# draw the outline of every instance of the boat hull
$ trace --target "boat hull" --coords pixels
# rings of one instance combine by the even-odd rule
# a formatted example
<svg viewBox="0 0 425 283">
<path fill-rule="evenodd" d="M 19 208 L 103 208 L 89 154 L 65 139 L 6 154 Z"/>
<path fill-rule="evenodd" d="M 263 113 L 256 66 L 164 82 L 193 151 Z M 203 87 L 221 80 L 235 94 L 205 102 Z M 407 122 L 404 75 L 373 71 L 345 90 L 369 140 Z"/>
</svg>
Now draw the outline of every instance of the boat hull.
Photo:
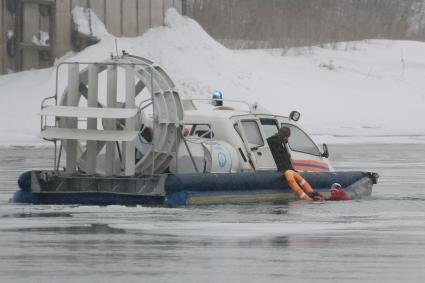
<svg viewBox="0 0 425 283">
<path fill-rule="evenodd" d="M 199 205 L 253 203 L 267 202 L 276 203 L 282 203 L 296 200 L 296 197 L 281 173 L 272 171 L 223 174 L 174 174 L 164 175 L 159 179 L 164 180 L 156 184 L 155 193 L 144 193 L 140 190 L 135 190 L 134 184 L 140 179 L 134 177 L 128 178 L 111 179 L 100 177 L 93 177 L 89 179 L 102 184 L 102 191 L 86 191 L 79 189 L 82 183 L 87 183 L 87 177 L 73 177 L 71 183 L 66 176 L 67 181 L 63 185 L 58 181 L 61 177 L 55 177 L 48 181 L 41 180 L 41 171 L 24 172 L 18 183 L 22 189 L 15 193 L 12 199 L 14 203 L 48 204 L 107 205 L 155 205 L 172 207 L 192 205 Z M 327 173 L 304 172 L 300 174 L 312 187 L 326 197 L 330 196 L 330 186 L 336 182 L 341 184 L 348 196 L 352 199 L 357 199 L 371 196 L 373 184 L 377 183 L 377 175 L 369 172 L 331 172 Z M 114 188 L 120 187 L 119 192 L 115 189 L 110 191 L 103 190 L 108 181 L 114 182 Z M 131 190 L 126 191 L 126 187 L 132 187 Z"/>
<path fill-rule="evenodd" d="M 170 175 L 167 179 L 165 185 L 166 193 L 165 204 L 169 206 L 218 204 L 229 203 L 264 202 L 284 202 L 298 200 L 281 173 L 267 171 L 265 172 L 229 174 L 202 174 L 201 176 L 193 174 Z M 362 172 L 333 172 L 327 173 L 305 172 L 301 174 L 308 183 L 318 192 L 326 197 L 330 196 L 330 188 L 333 183 L 340 183 L 349 197 L 352 199 L 357 199 L 367 197 L 371 195 L 373 186 L 376 182 L 377 177 L 374 173 Z"/>
</svg>

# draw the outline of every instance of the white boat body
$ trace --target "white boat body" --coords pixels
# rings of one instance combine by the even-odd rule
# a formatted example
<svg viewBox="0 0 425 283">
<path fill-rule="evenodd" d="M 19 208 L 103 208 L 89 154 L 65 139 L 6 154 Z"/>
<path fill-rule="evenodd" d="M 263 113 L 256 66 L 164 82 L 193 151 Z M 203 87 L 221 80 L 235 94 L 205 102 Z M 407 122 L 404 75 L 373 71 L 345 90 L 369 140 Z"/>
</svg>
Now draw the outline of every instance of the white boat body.
<svg viewBox="0 0 425 283">
<path fill-rule="evenodd" d="M 265 171 L 270 170 L 274 172 L 277 168 L 266 139 L 276 133 L 279 127 L 284 126 L 290 127 L 292 133 L 288 145 L 295 169 L 299 171 L 327 172 L 334 171 L 328 159 L 323 157 L 319 148 L 297 123 L 287 117 L 273 114 L 256 103 L 252 104 L 242 101 L 224 101 L 224 106 L 214 107 L 211 100 L 197 99 L 183 100 L 184 112 L 184 125 L 189 131 L 188 142 L 194 144 L 203 142 L 206 149 L 210 151 L 209 155 L 216 156 L 221 155 L 232 156 L 232 166 L 228 167 L 226 172 L 249 171 L 254 170 Z M 214 173 L 223 172 L 217 164 L 219 159 L 215 158 L 215 169 L 207 171 Z M 181 149 L 179 153 L 180 158 L 187 158 L 187 153 L 184 149 L 184 145 L 180 144 Z M 185 172 L 194 172 L 192 167 L 186 165 Z M 209 146 L 221 144 L 224 149 L 220 150 L 217 146 Z M 202 135 L 209 136 L 202 139 Z"/>
</svg>

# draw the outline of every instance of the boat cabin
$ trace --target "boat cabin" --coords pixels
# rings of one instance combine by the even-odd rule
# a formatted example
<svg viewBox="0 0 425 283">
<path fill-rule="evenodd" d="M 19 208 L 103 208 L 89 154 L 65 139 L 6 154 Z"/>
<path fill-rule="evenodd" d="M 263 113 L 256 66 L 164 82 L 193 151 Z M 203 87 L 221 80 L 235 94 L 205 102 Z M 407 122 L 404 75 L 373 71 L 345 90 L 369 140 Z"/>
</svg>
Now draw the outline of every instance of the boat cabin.
<svg viewBox="0 0 425 283">
<path fill-rule="evenodd" d="M 299 112 L 292 112 L 298 117 L 292 118 L 272 114 L 264 108 L 256 104 L 250 104 L 240 101 L 225 101 L 224 105 L 215 106 L 208 100 L 191 99 L 183 101 L 184 111 L 184 122 L 188 141 L 210 140 L 211 143 L 222 141 L 234 148 L 236 152 L 240 170 L 277 170 L 276 162 L 273 158 L 267 139 L 277 133 L 280 127 L 285 126 L 292 129 L 287 148 L 291 155 L 294 168 L 300 171 L 329 172 L 333 170 L 327 158 L 328 157 L 327 148 L 323 154 L 311 138 L 297 123 Z"/>
</svg>

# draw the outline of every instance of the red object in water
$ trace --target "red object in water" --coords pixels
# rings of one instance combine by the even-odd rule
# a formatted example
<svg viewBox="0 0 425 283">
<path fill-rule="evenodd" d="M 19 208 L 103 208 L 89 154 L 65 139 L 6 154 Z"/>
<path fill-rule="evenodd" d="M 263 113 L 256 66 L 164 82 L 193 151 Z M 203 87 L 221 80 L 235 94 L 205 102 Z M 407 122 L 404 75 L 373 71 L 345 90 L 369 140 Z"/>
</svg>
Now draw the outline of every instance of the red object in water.
<svg viewBox="0 0 425 283">
<path fill-rule="evenodd" d="M 328 199 L 325 199 L 325 197 L 319 194 L 315 195 L 312 197 L 313 202 L 314 201 L 323 201 Z"/>
<path fill-rule="evenodd" d="M 331 193 L 330 197 L 325 200 L 329 201 L 338 201 L 351 200 L 352 198 L 342 189 L 331 188 L 330 193 L 331 191 Z"/>
</svg>

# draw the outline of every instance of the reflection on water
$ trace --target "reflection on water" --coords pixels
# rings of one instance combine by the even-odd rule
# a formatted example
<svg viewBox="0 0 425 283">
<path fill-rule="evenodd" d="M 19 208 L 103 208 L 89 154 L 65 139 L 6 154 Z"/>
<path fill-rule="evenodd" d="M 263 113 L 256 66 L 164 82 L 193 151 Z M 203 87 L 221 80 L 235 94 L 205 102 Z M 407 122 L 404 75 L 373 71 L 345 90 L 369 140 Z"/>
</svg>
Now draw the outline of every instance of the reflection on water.
<svg viewBox="0 0 425 283">
<path fill-rule="evenodd" d="M 90 224 L 92 225 L 84 226 L 58 227 L 32 227 L 24 228 L 10 229 L 6 231 L 11 232 L 23 232 L 28 233 L 28 232 L 56 234 L 94 234 L 98 235 L 99 234 L 122 234 L 127 232 L 123 229 L 118 229 L 110 227 L 105 224 Z"/>
<path fill-rule="evenodd" d="M 0 217 L 7 218 L 26 218 L 33 217 L 37 218 L 58 217 L 72 217 L 72 214 L 68 212 L 42 212 L 36 213 L 26 212 L 22 212 L 24 213 L 5 214 Z"/>
<path fill-rule="evenodd" d="M 425 176 L 425 145 L 330 145 L 334 167 L 340 170 L 363 170 L 379 172 L 381 176 L 380 183 L 374 190 L 372 198 L 358 201 L 318 203 L 292 203 L 285 205 L 244 205 L 193 207 L 176 209 L 144 207 L 34 206 L 9 204 L 8 200 L 16 188 L 16 178 L 24 170 L 51 167 L 50 150 L 32 148 L 0 149 L 2 160 L 0 166 L 0 281 L 63 282 L 116 282 L 184 282 L 313 282 L 422 282 L 425 275 Z"/>
</svg>

